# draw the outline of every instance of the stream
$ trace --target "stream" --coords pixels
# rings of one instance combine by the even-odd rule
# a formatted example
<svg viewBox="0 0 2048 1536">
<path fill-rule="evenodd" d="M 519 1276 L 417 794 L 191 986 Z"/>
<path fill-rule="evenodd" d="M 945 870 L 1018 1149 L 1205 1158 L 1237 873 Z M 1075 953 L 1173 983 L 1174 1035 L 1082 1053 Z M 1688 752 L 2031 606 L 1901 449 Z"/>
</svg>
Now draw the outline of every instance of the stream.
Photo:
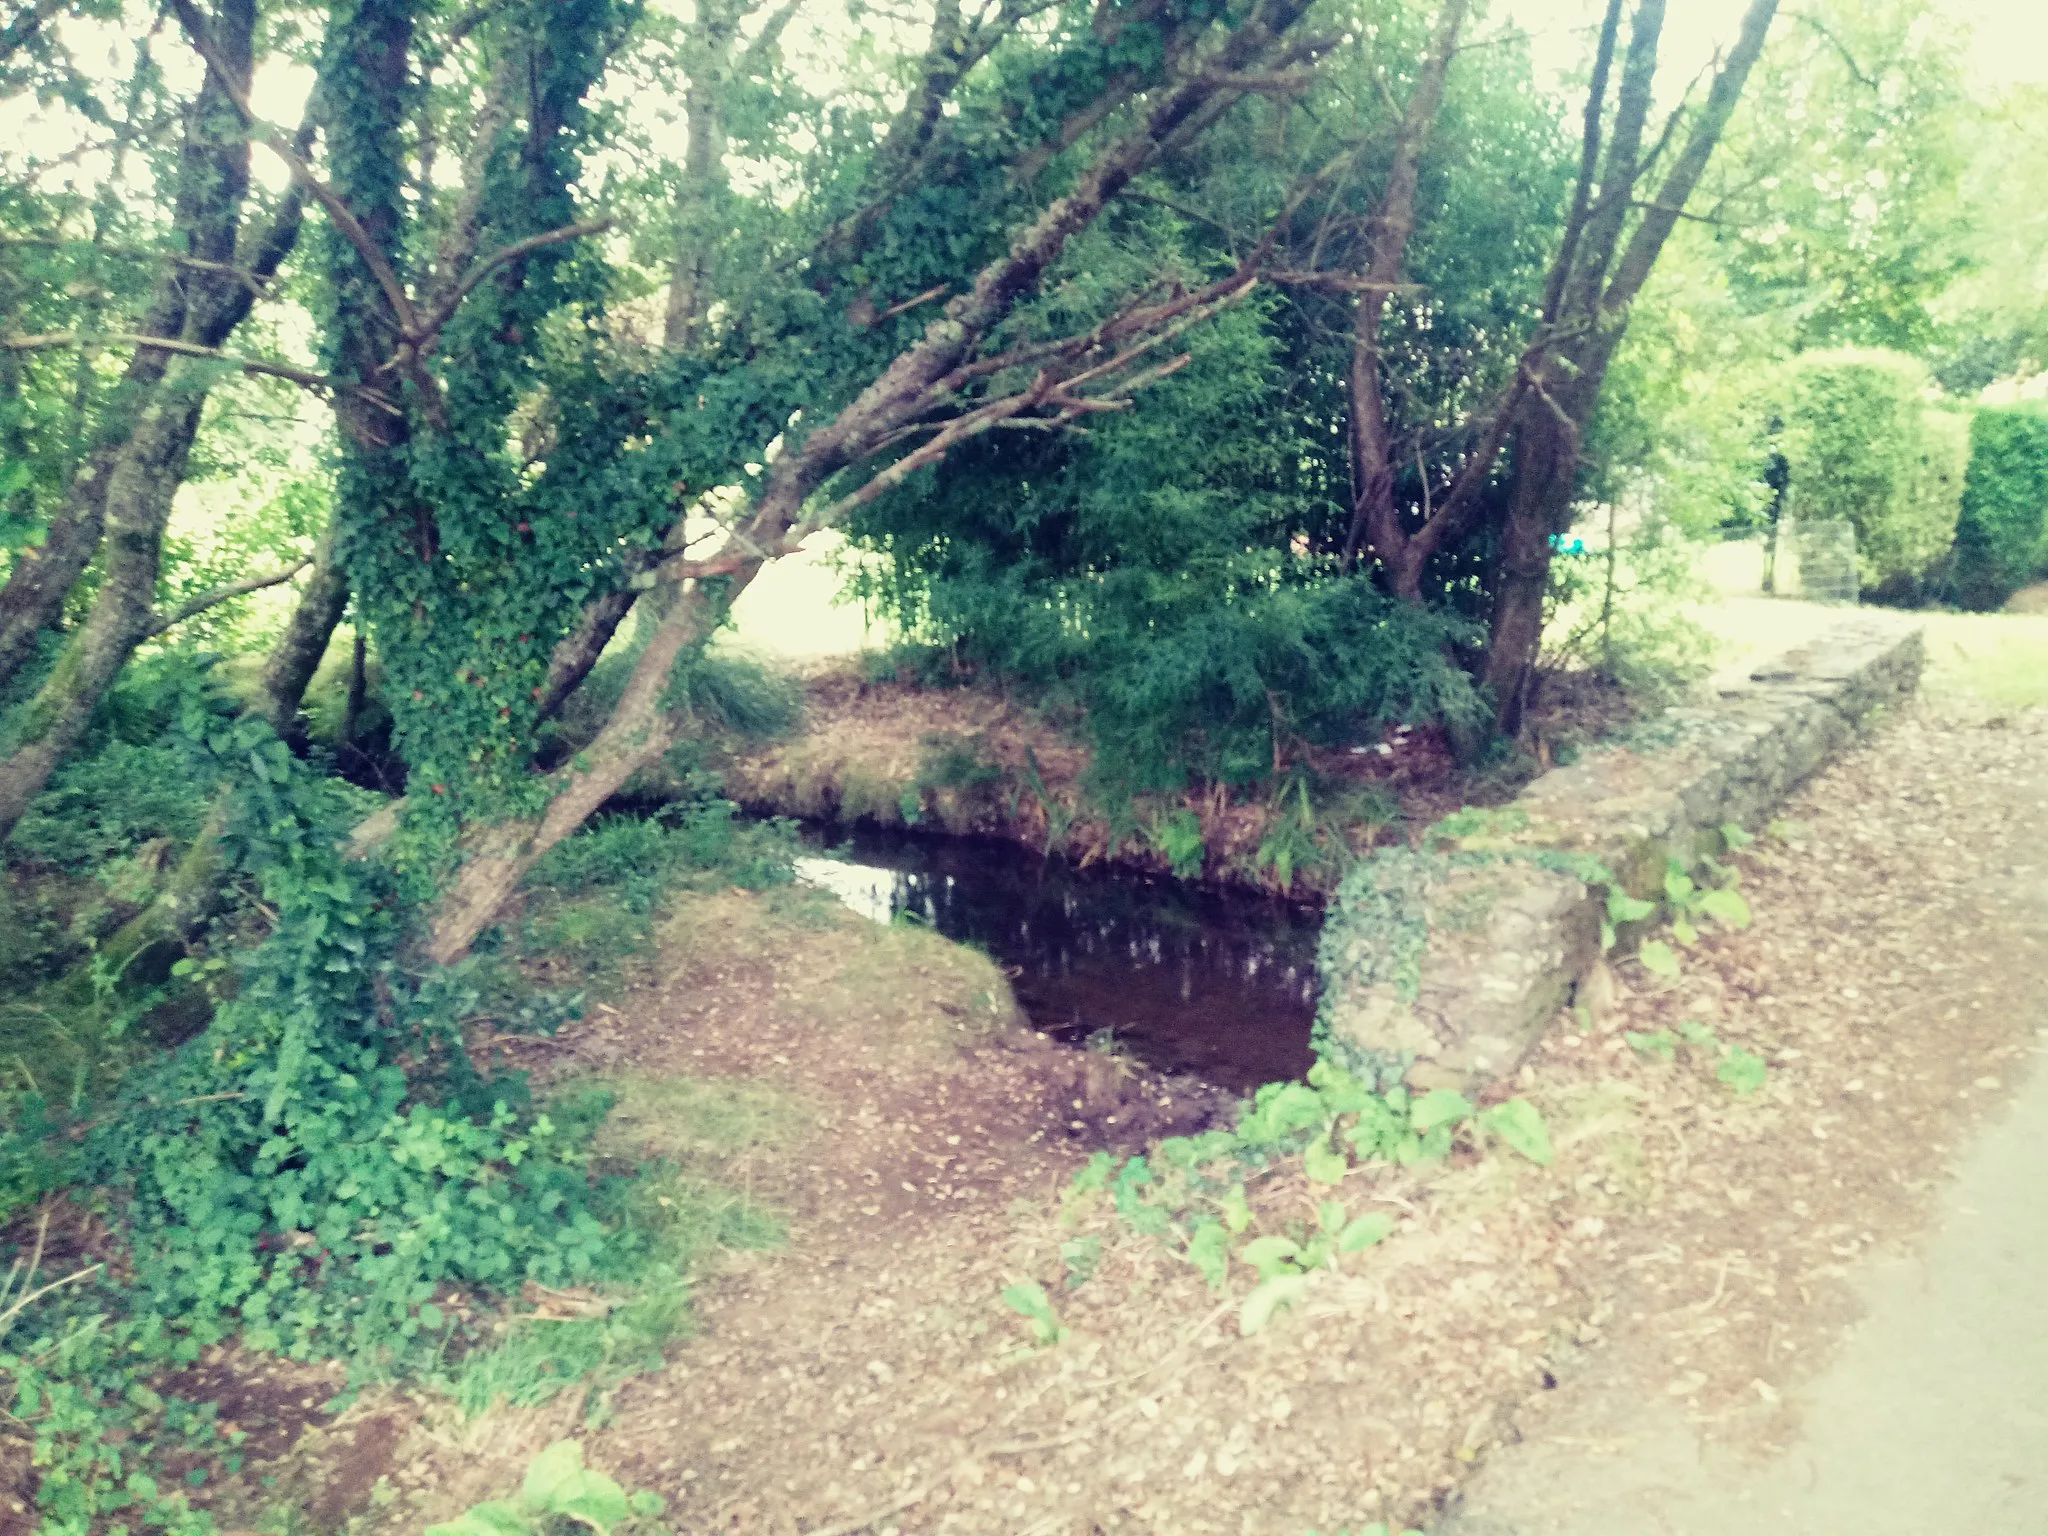
<svg viewBox="0 0 2048 1536">
<path fill-rule="evenodd" d="M 1010 973 L 1016 998 L 1035 1028 L 1067 1043 L 1113 1045 L 1160 1073 L 1189 1073 L 1233 1092 L 1248 1093 L 1263 1083 L 1301 1077 L 1310 1064 L 1320 914 L 1247 893 L 1222 892 L 1124 870 L 1079 867 L 994 839 L 958 838 L 870 828 L 807 828 L 807 853 L 796 862 L 798 879 L 829 891 L 850 908 L 875 921 L 921 921 L 948 939 L 981 947 Z"/>
</svg>

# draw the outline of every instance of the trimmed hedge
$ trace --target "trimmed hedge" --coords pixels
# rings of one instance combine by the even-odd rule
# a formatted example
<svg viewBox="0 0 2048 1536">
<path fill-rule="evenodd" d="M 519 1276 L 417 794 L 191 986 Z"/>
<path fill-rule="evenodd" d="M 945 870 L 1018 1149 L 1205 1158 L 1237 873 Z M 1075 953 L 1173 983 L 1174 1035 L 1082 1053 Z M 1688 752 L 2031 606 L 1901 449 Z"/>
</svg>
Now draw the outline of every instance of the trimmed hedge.
<svg viewBox="0 0 2048 1536">
<path fill-rule="evenodd" d="M 1845 519 L 1855 527 L 1862 586 L 1875 596 L 1897 598 L 1915 596 L 1929 577 L 1944 567 L 1956 534 L 1969 452 L 1968 423 L 1954 412 L 1935 405 L 1933 378 L 1924 364 L 1903 354 L 1867 349 L 1840 349 L 1803 354 L 1787 365 L 1783 449 L 1789 465 L 1793 515 L 1803 520 Z"/>
<path fill-rule="evenodd" d="M 1970 419 L 1971 451 L 1956 539 L 1950 585 L 1952 599 L 1963 607 L 1986 611 L 1999 608 L 2020 588 L 2048 571 L 2048 410 L 2032 405 L 1979 408 Z"/>
</svg>

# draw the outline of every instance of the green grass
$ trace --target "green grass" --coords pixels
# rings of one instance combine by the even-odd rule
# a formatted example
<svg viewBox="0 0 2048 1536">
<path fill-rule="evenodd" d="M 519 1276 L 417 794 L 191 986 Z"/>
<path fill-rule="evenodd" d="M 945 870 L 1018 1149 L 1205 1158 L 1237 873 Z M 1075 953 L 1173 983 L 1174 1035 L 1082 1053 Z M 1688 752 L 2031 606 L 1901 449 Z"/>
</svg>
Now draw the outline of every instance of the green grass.
<svg viewBox="0 0 2048 1536">
<path fill-rule="evenodd" d="M 2000 614 L 1979 615 L 1927 614 L 1928 665 L 1922 687 L 1930 697 L 1973 702 L 2001 710 L 2048 707 L 2048 616 Z"/>
</svg>

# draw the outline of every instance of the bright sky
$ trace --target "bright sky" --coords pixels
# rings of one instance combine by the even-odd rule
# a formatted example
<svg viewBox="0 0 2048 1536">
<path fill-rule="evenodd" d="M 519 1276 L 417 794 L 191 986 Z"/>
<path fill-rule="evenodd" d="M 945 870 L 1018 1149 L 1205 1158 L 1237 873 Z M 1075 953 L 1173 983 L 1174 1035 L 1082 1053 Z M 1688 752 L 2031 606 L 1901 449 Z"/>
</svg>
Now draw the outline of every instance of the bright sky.
<svg viewBox="0 0 2048 1536">
<path fill-rule="evenodd" d="M 1971 33 L 1969 60 L 1980 82 L 1993 88 L 2018 83 L 2048 83 L 2048 0 L 1938 0 L 1938 8 L 1954 18 L 1957 28 Z M 1512 17 L 1536 34 L 1538 65 L 1547 72 L 1572 67 L 1589 46 L 1589 31 L 1604 7 L 1595 0 L 1495 0 L 1495 17 Z M 1733 37 L 1745 6 L 1744 0 L 1680 0 L 1669 7 L 1664 55 L 1670 66 L 1688 65 L 1687 73 L 1711 57 L 1715 45 Z"/>
</svg>

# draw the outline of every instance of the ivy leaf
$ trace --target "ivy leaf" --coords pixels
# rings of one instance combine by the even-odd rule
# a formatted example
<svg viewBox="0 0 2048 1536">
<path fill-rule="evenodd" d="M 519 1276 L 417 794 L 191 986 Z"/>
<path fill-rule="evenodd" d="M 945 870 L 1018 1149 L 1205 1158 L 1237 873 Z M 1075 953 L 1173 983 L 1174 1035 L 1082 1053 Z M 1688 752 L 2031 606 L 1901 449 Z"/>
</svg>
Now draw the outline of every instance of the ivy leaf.
<svg viewBox="0 0 2048 1536">
<path fill-rule="evenodd" d="M 1700 899 L 1700 910 L 1727 926 L 1738 929 L 1747 928 L 1752 920 L 1751 911 L 1745 899 L 1736 891 L 1724 888 L 1707 891 Z"/>
<path fill-rule="evenodd" d="M 1339 1184 L 1351 1170 L 1351 1163 L 1342 1153 L 1332 1148 L 1326 1135 L 1309 1144 L 1304 1153 L 1304 1172 L 1312 1183 L 1331 1185 Z"/>
<path fill-rule="evenodd" d="M 1680 973 L 1680 963 L 1674 951 L 1666 944 L 1660 941 L 1647 941 L 1640 947 L 1638 958 L 1646 970 L 1667 979 L 1676 979 Z"/>
<path fill-rule="evenodd" d="M 1199 1271 L 1212 1289 L 1221 1289 L 1226 1282 L 1228 1270 L 1229 1233 L 1223 1225 L 1213 1220 L 1207 1220 L 1198 1225 L 1189 1242 L 1185 1256 Z"/>
<path fill-rule="evenodd" d="M 627 1499 L 617 1484 L 601 1474 L 585 1471 L 585 1484 L 574 1496 L 561 1500 L 553 1512 L 593 1527 L 600 1532 L 608 1532 L 625 1521 L 631 1513 Z"/>
<path fill-rule="evenodd" d="M 1542 1166 L 1551 1165 L 1554 1153 L 1547 1127 L 1539 1111 L 1524 1099 L 1514 1099 L 1489 1108 L 1479 1116 L 1482 1127 L 1505 1142 L 1514 1150 L 1532 1162 Z"/>
<path fill-rule="evenodd" d="M 1250 1336 L 1262 1330 L 1280 1307 L 1296 1303 L 1305 1290 L 1310 1276 L 1300 1273 L 1291 1273 L 1276 1276 L 1263 1282 L 1246 1298 L 1240 1313 L 1240 1331 L 1242 1336 Z"/>
<path fill-rule="evenodd" d="M 1370 1212 L 1355 1219 L 1344 1228 L 1337 1238 L 1337 1249 L 1340 1254 L 1356 1253 L 1384 1241 L 1394 1228 L 1394 1216 L 1385 1212 Z"/>
<path fill-rule="evenodd" d="M 1439 1127 L 1454 1124 L 1472 1115 L 1474 1106 L 1466 1097 L 1454 1090 L 1441 1088 L 1430 1091 L 1413 1105 L 1410 1118 L 1411 1128 L 1418 1135 L 1426 1135 Z"/>
</svg>

